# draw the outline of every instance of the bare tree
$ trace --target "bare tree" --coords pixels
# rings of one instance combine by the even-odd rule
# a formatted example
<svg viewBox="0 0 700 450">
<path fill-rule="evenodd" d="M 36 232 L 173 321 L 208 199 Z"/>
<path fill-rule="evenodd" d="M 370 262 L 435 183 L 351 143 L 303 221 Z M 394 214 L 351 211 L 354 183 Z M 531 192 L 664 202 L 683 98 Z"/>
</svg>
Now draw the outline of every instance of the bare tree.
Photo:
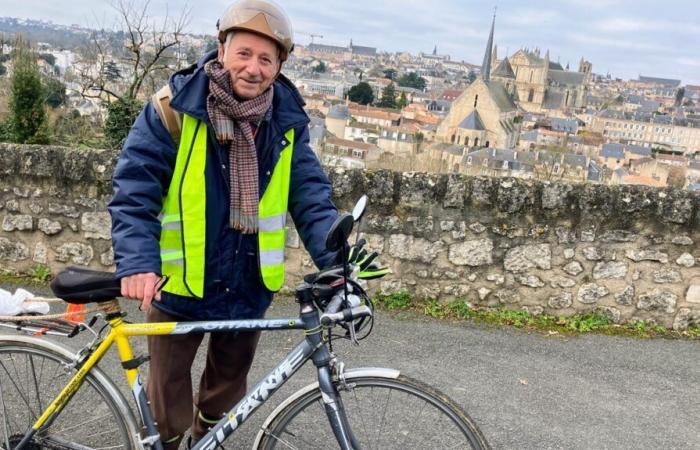
<svg viewBox="0 0 700 450">
<path fill-rule="evenodd" d="M 176 18 L 172 18 L 166 9 L 164 18 L 157 22 L 149 13 L 149 1 L 131 0 L 115 0 L 112 5 L 118 16 L 118 24 L 115 30 L 103 29 L 93 32 L 89 44 L 83 51 L 80 59 L 75 67 L 81 95 L 90 98 L 98 98 L 108 103 L 116 99 L 136 99 L 141 93 L 147 81 L 166 74 L 176 66 L 178 60 L 185 57 L 179 50 L 183 33 L 189 21 L 190 9 L 186 6 Z"/>
</svg>

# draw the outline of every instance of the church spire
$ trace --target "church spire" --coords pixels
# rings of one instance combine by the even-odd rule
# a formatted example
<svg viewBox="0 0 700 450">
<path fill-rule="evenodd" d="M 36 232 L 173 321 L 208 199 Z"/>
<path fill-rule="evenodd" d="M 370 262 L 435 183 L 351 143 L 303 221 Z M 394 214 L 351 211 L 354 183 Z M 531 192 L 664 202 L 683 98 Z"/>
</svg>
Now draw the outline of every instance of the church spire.
<svg viewBox="0 0 700 450">
<path fill-rule="evenodd" d="M 437 56 L 437 45 L 435 45 L 432 55 L 435 56 Z"/>
<path fill-rule="evenodd" d="M 492 61 L 492 54 L 494 33 L 496 12 L 496 9 L 494 8 L 493 20 L 484 56 L 484 58 L 481 70 L 481 76 L 484 81 L 489 81 L 490 77 L 490 73 Z"/>
</svg>

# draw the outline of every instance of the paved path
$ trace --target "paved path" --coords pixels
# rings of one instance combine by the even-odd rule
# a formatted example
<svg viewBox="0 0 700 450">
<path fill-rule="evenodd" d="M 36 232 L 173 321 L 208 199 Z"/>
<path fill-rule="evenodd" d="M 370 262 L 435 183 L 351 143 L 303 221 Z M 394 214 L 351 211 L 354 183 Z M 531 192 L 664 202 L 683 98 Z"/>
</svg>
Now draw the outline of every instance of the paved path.
<svg viewBox="0 0 700 450">
<path fill-rule="evenodd" d="M 477 422 L 495 449 L 700 449 L 700 342 L 664 340 L 643 340 L 590 335 L 579 337 L 547 336 L 537 333 L 531 334 L 518 330 L 485 327 L 471 323 L 451 323 L 379 313 L 374 333 L 356 349 L 346 345 L 338 346 L 337 351 L 349 366 L 381 366 L 399 369 L 412 376 L 434 385 L 458 401 Z M 251 379 L 258 379 L 281 359 L 300 339 L 299 332 L 267 332 L 263 336 Z M 249 448 L 257 426 L 265 415 L 263 410 L 242 428 L 235 445 L 227 448 Z M 278 395 L 275 404 L 287 394 L 310 381 L 313 373 L 306 367 Z M 267 317 L 288 317 L 297 314 L 297 306 L 289 300 L 274 304 Z M 123 389 L 127 390 L 123 377 L 114 363 L 116 355 L 114 351 L 101 365 Z M 135 321 L 139 314 L 130 303 L 130 318 Z M 64 344 L 75 347 L 80 341 L 63 339 Z M 137 351 L 144 352 L 144 342 L 134 342 Z M 203 368 L 200 354 L 195 369 L 199 374 Z"/>
</svg>

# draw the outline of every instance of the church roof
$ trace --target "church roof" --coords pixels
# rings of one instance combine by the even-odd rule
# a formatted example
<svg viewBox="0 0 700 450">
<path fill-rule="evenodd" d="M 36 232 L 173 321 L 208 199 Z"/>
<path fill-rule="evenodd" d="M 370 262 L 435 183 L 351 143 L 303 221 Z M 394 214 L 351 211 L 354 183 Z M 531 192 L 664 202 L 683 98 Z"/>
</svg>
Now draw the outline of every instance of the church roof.
<svg viewBox="0 0 700 450">
<path fill-rule="evenodd" d="M 474 110 L 459 124 L 459 128 L 473 130 L 477 130 L 481 131 L 485 130 L 485 128 L 477 111 L 478 110 Z"/>
<path fill-rule="evenodd" d="M 346 105 L 337 104 L 332 106 L 329 111 L 327 117 L 333 119 L 340 119 L 345 120 L 350 119 L 351 115 L 349 109 Z"/>
<path fill-rule="evenodd" d="M 545 109 L 557 109 L 561 108 L 563 103 L 564 97 L 564 93 L 549 90 L 545 92 L 544 100 L 542 107 Z"/>
<path fill-rule="evenodd" d="M 640 75 L 637 79 L 641 82 L 655 84 L 659 84 L 668 87 L 675 88 L 679 86 L 682 80 L 670 79 L 660 78 Z"/>
<path fill-rule="evenodd" d="M 496 103 L 501 112 L 508 112 L 516 110 L 517 108 L 501 82 L 491 80 L 487 84 L 491 96 Z"/>
<path fill-rule="evenodd" d="M 585 74 L 580 72 L 575 72 L 551 69 L 548 72 L 548 78 L 550 82 L 554 82 L 561 85 L 582 85 L 584 81 Z"/>
<path fill-rule="evenodd" d="M 559 70 L 563 71 L 564 69 L 559 62 L 552 62 L 550 61 L 549 65 L 549 69 L 552 70 Z"/>
<path fill-rule="evenodd" d="M 492 76 L 502 77 L 509 78 L 515 78 L 515 75 L 513 71 L 509 61 L 507 57 L 500 62 L 496 68 L 492 73 Z"/>
</svg>

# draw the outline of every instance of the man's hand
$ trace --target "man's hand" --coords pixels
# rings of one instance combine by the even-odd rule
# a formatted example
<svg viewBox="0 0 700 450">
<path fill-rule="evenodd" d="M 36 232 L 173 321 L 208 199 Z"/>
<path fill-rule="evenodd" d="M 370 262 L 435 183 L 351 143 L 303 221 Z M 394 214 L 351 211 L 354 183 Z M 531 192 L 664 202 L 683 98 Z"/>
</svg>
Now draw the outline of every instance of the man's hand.
<svg viewBox="0 0 700 450">
<path fill-rule="evenodd" d="M 153 299 L 160 300 L 160 292 L 156 288 L 161 279 L 156 273 L 143 273 L 130 275 L 121 279 L 121 295 L 127 299 L 141 300 L 141 309 L 147 311 L 150 307 Z"/>
<path fill-rule="evenodd" d="M 380 278 L 391 272 L 391 269 L 382 266 L 377 259 L 380 253 L 376 252 L 368 253 L 364 246 L 366 243 L 365 239 L 360 239 L 356 244 L 351 247 L 348 259 L 350 264 L 356 265 L 359 269 L 358 278 L 366 280 Z"/>
</svg>

